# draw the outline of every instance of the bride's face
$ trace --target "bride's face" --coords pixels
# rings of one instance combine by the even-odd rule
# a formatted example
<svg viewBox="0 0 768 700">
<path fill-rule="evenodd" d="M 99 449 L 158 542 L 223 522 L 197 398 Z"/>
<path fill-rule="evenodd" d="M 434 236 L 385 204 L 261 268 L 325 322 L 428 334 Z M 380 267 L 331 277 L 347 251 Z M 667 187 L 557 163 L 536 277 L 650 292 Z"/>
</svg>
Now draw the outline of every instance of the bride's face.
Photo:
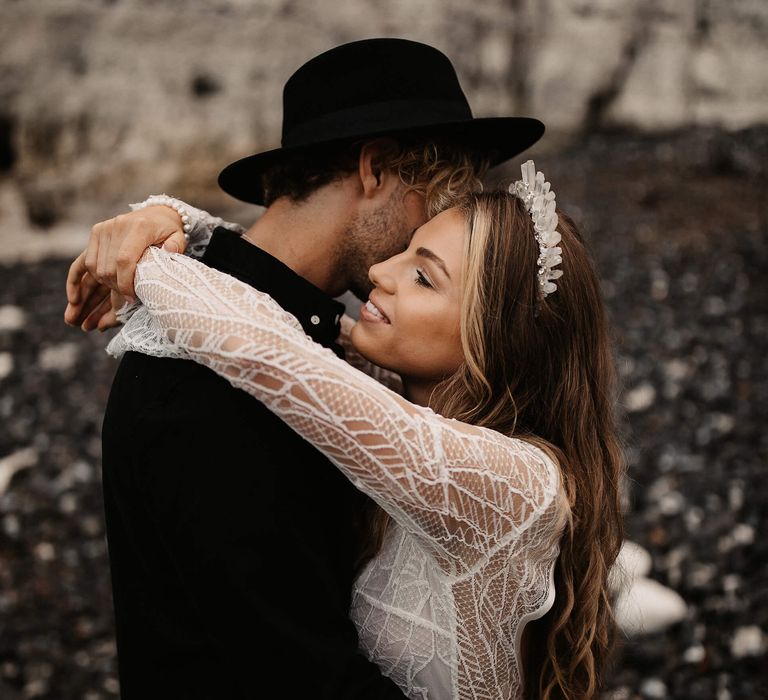
<svg viewBox="0 0 768 700">
<path fill-rule="evenodd" d="M 464 216 L 455 208 L 441 213 L 417 229 L 405 251 L 371 267 L 368 275 L 374 286 L 368 301 L 361 310 L 360 321 L 352 330 L 351 340 L 359 352 L 374 363 L 399 373 L 407 381 L 436 382 L 457 370 L 463 360 L 460 338 L 460 308 L 462 296 L 462 268 L 466 227 Z"/>
</svg>

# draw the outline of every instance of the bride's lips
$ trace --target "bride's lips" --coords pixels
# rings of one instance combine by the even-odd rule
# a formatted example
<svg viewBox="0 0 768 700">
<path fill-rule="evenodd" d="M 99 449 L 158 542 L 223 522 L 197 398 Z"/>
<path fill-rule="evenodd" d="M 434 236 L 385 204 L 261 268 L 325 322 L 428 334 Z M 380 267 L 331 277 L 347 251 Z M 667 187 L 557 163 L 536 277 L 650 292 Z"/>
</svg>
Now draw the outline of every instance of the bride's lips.
<svg viewBox="0 0 768 700">
<path fill-rule="evenodd" d="M 390 324 L 390 321 L 379 305 L 374 302 L 372 298 L 371 298 L 360 308 L 360 319 L 368 322 Z"/>
</svg>

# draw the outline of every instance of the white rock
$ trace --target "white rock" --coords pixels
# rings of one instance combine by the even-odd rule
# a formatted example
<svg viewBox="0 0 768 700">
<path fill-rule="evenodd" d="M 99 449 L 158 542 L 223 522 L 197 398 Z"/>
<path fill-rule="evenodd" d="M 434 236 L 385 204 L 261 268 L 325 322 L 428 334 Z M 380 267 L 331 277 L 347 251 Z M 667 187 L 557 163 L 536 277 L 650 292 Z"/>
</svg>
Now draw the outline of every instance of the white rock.
<svg viewBox="0 0 768 700">
<path fill-rule="evenodd" d="M 6 492 L 14 474 L 21 470 L 32 466 L 37 463 L 38 453 L 34 448 L 29 447 L 17 451 L 1 459 L 0 460 L 0 495 Z"/>
<path fill-rule="evenodd" d="M 615 613 L 619 629 L 629 637 L 658 632 L 684 619 L 687 612 L 687 606 L 679 594 L 655 581 L 647 578 L 637 578 L 617 596 L 615 607 Z"/>
<path fill-rule="evenodd" d="M 748 545 L 753 543 L 755 538 L 755 529 L 750 525 L 741 523 L 735 526 L 731 534 L 734 541 L 737 545 Z"/>
<path fill-rule="evenodd" d="M 695 664 L 700 662 L 706 657 L 706 649 L 701 645 L 696 645 L 686 649 L 683 655 L 683 660 L 687 663 Z"/>
<path fill-rule="evenodd" d="M 23 693 L 25 698 L 33 698 L 42 696 L 48 693 L 49 687 L 47 679 L 39 678 L 31 680 L 24 685 Z"/>
<path fill-rule="evenodd" d="M 731 642 L 731 651 L 734 657 L 739 658 L 762 655 L 766 650 L 766 637 L 763 631 L 756 625 L 738 627 Z"/>
<path fill-rule="evenodd" d="M 59 500 L 59 507 L 62 512 L 68 514 L 72 514 L 78 510 L 78 500 L 75 494 L 71 493 L 64 493 Z"/>
<path fill-rule="evenodd" d="M 673 489 L 673 482 L 671 477 L 667 475 L 662 475 L 651 484 L 646 490 L 646 494 L 649 501 L 657 501 Z"/>
<path fill-rule="evenodd" d="M 691 371 L 690 365 L 684 361 L 679 359 L 672 359 L 664 364 L 664 372 L 669 380 L 677 382 L 681 381 L 687 378 Z"/>
<path fill-rule="evenodd" d="M 55 547 L 49 542 L 40 542 L 35 546 L 34 551 L 36 557 L 42 561 L 50 561 L 54 559 L 55 555 Z"/>
<path fill-rule="evenodd" d="M 609 584 L 614 592 L 618 592 L 623 587 L 630 584 L 632 579 L 647 576 L 651 570 L 652 562 L 650 553 L 638 544 L 631 541 L 625 540 L 610 573 Z"/>
<path fill-rule="evenodd" d="M 647 409 L 654 403 L 656 395 L 654 387 L 649 383 L 645 382 L 627 392 L 624 397 L 624 404 L 628 412 L 639 412 Z"/>
<path fill-rule="evenodd" d="M 670 550 L 664 558 L 664 563 L 667 569 L 675 569 L 679 570 L 684 563 L 685 563 L 691 554 L 687 545 L 683 544 Z"/>
<path fill-rule="evenodd" d="M 714 429 L 721 434 L 726 434 L 732 431 L 736 424 L 736 419 L 731 415 L 723 413 L 716 413 L 711 416 L 711 422 Z"/>
<path fill-rule="evenodd" d="M 659 509 L 662 514 L 669 516 L 675 515 L 681 512 L 685 504 L 685 500 L 681 493 L 677 491 L 672 491 L 669 493 L 664 495 L 659 501 Z"/>
<path fill-rule="evenodd" d="M 716 565 L 709 563 L 698 562 L 691 564 L 688 575 L 690 585 L 697 588 L 701 588 L 705 587 L 717 576 L 718 572 Z"/>
<path fill-rule="evenodd" d="M 643 696 L 647 698 L 659 699 L 667 697 L 667 688 L 665 684 L 661 679 L 655 678 L 649 678 L 641 682 L 640 691 Z"/>
<path fill-rule="evenodd" d="M 13 357 L 11 353 L 7 352 L 0 352 L 0 381 L 9 375 L 10 375 L 13 370 L 14 364 Z"/>
<path fill-rule="evenodd" d="M 740 510 L 744 503 L 744 486 L 743 482 L 739 480 L 731 484 L 728 491 L 728 500 L 730 509 L 734 511 Z"/>
<path fill-rule="evenodd" d="M 100 519 L 94 516 L 84 516 L 80 521 L 81 528 L 85 534 L 92 537 L 100 534 L 102 528 Z"/>
<path fill-rule="evenodd" d="M 702 509 L 694 506 L 687 510 L 684 515 L 684 521 L 689 532 L 694 533 L 698 531 L 703 520 L 704 516 Z"/>
<path fill-rule="evenodd" d="M 731 532 L 725 535 L 718 540 L 718 548 L 720 552 L 727 552 L 736 547 L 748 545 L 753 543 L 755 538 L 755 529 L 750 525 L 742 523 L 736 525 Z"/>
<path fill-rule="evenodd" d="M 26 320 L 26 316 L 24 311 L 20 307 L 12 305 L 2 305 L 0 308 L 0 331 L 14 331 L 24 327 Z"/>
<path fill-rule="evenodd" d="M 73 488 L 77 483 L 87 483 L 91 481 L 93 477 L 93 467 L 85 461 L 79 460 L 68 465 L 62 470 L 55 483 L 56 487 L 59 491 L 66 491 Z"/>
<path fill-rule="evenodd" d="M 14 514 L 7 514 L 3 520 L 3 528 L 5 532 L 9 537 L 14 538 L 18 536 L 20 532 L 20 523 L 18 517 Z"/>
<path fill-rule="evenodd" d="M 631 700 L 634 696 L 634 695 L 630 688 L 626 686 L 621 686 L 619 687 L 607 692 L 604 696 L 604 700 Z"/>
<path fill-rule="evenodd" d="M 78 358 L 79 352 L 77 344 L 72 342 L 66 342 L 43 348 L 40 352 L 38 358 L 38 363 L 41 369 L 51 371 L 66 371 L 74 366 Z"/>
<path fill-rule="evenodd" d="M 71 467 L 71 472 L 73 477 L 76 482 L 87 483 L 92 480 L 94 471 L 92 466 L 87 462 L 78 459 Z"/>
</svg>

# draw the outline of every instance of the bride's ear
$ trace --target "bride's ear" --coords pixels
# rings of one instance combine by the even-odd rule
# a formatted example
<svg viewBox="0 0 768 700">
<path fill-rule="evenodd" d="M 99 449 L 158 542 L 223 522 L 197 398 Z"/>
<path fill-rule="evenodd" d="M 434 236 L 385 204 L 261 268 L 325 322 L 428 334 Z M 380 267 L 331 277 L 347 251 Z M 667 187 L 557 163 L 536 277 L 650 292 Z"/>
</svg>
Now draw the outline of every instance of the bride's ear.
<svg viewBox="0 0 768 700">
<path fill-rule="evenodd" d="M 382 166 L 382 156 L 385 151 L 391 148 L 394 143 L 391 139 L 382 138 L 367 142 L 361 147 L 358 172 L 364 197 L 369 198 L 374 198 L 383 194 L 388 196 L 394 174 L 392 171 Z"/>
</svg>

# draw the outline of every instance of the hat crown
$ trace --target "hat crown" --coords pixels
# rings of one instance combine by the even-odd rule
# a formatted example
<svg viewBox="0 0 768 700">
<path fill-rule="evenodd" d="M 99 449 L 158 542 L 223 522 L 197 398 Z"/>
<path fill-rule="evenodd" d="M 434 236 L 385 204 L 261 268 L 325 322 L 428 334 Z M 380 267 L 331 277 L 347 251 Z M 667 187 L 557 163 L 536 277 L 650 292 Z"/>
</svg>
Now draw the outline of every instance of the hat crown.
<svg viewBox="0 0 768 700">
<path fill-rule="evenodd" d="M 403 39 L 377 38 L 348 43 L 331 49 L 305 63 L 288 79 L 283 91 L 283 115 L 282 146 L 242 158 L 228 165 L 219 175 L 219 183 L 223 190 L 244 201 L 261 204 L 265 201 L 261 176 L 273 166 L 297 153 L 315 158 L 325 158 L 324 148 L 339 148 L 346 143 L 385 136 L 431 140 L 455 144 L 495 165 L 530 146 L 541 137 L 545 126 L 537 120 L 524 117 L 502 117 L 474 118 L 450 60 L 439 50 L 421 43 Z"/>
<path fill-rule="evenodd" d="M 341 120 L 352 122 L 363 118 L 369 122 L 379 113 L 391 119 L 395 112 L 410 113 L 412 119 L 414 110 L 419 110 L 425 120 L 437 118 L 452 121 L 472 120 L 471 109 L 459 83 L 454 67 L 443 53 L 428 45 L 404 39 L 368 39 L 338 46 L 313 58 L 296 70 L 286 83 L 283 92 L 283 117 L 282 146 L 300 145 L 331 119 L 337 127 Z"/>
</svg>

